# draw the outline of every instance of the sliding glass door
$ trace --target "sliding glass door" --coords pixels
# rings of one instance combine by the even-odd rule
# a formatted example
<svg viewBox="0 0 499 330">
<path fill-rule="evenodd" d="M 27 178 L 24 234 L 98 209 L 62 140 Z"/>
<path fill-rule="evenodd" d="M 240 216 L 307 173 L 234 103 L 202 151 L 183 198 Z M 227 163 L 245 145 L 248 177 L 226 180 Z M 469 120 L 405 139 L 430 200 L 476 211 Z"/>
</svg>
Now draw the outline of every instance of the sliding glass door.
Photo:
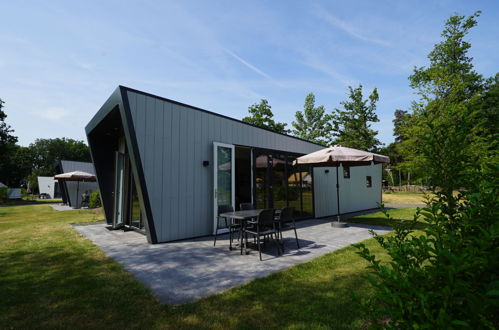
<svg viewBox="0 0 499 330">
<path fill-rule="evenodd" d="M 232 145 L 214 142 L 214 166 L 213 164 L 214 172 L 214 185 L 213 189 L 214 203 L 214 234 L 216 230 L 218 218 L 218 205 L 230 205 L 235 207 L 235 146 Z"/>
<path fill-rule="evenodd" d="M 312 176 L 310 166 L 293 166 L 292 161 L 301 155 L 298 154 L 261 149 L 253 149 L 254 159 L 254 198 L 256 208 L 272 208 L 281 209 L 287 206 L 294 207 L 294 214 L 296 218 L 305 218 L 313 216 Z"/>
<path fill-rule="evenodd" d="M 113 228 L 121 228 L 124 224 L 124 191 L 125 169 L 125 154 L 118 152 L 116 152 L 115 165 L 115 187 L 114 196 L 115 198 L 114 209 Z"/>
</svg>

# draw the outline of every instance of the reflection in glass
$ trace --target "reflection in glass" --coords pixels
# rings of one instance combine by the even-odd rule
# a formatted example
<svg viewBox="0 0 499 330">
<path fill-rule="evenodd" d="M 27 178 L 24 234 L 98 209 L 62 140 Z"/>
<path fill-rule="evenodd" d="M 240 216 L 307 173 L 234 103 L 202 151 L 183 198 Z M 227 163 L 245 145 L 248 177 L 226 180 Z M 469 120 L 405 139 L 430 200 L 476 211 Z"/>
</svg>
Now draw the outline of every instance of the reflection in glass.
<svg viewBox="0 0 499 330">
<path fill-rule="evenodd" d="M 313 216 L 313 207 L 312 184 L 312 178 L 311 173 L 312 169 L 309 165 L 301 167 L 301 172 L 307 172 L 307 175 L 302 175 L 301 190 L 303 204 L 302 213 L 302 217 L 309 217 Z"/>
<path fill-rule="evenodd" d="M 294 217 L 298 218 L 301 217 L 302 210 L 301 203 L 301 177 L 309 173 L 304 173 L 300 172 L 297 168 L 292 166 L 293 157 L 288 157 L 287 167 L 288 169 L 288 194 L 287 192 L 288 200 L 288 206 L 293 207 L 294 213 Z"/>
<path fill-rule="evenodd" d="M 273 208 L 281 209 L 287 206 L 287 190 L 286 161 L 286 156 L 277 154 L 274 154 L 272 160 L 272 186 Z"/>
<path fill-rule="evenodd" d="M 217 149 L 217 164 L 216 164 L 218 172 L 217 175 L 217 201 L 218 205 L 232 205 L 232 199 L 231 201 L 232 191 L 232 148 L 218 146 Z"/>
<path fill-rule="evenodd" d="M 256 169 L 255 178 L 255 190 L 256 196 L 255 203 L 257 209 L 263 209 L 267 207 L 267 169 L 268 159 L 267 155 L 260 155 L 256 157 L 255 164 Z"/>
<path fill-rule="evenodd" d="M 137 184 L 136 180 L 135 180 L 132 175 L 130 187 L 131 191 L 130 200 L 130 225 L 137 228 L 142 229 L 144 228 L 144 223 L 141 209 L 138 197 L 137 188 Z"/>
</svg>

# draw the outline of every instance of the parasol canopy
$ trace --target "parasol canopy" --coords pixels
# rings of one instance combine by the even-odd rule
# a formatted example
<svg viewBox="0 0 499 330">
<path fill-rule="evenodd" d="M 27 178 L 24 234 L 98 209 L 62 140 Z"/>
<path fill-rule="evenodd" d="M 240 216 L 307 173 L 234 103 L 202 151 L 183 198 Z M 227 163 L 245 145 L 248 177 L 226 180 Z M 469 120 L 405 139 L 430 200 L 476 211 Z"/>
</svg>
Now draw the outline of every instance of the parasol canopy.
<svg viewBox="0 0 499 330">
<path fill-rule="evenodd" d="M 351 148 L 344 147 L 336 145 L 299 157 L 293 162 L 293 165 L 301 165 L 303 164 L 317 166 L 339 166 L 340 163 L 346 166 L 358 166 L 382 163 L 389 163 L 390 161 L 389 157 L 369 152 Z"/>
<path fill-rule="evenodd" d="M 54 179 L 58 180 L 71 181 L 81 181 L 92 182 L 96 181 L 96 179 L 95 175 L 86 172 L 80 171 L 72 171 L 74 172 L 70 172 L 59 174 L 54 176 Z"/>
<path fill-rule="evenodd" d="M 336 181 L 337 222 L 331 225 L 335 227 L 347 227 L 345 223 L 340 222 L 340 195 L 338 173 L 338 168 L 340 165 L 345 166 L 359 166 L 383 163 L 389 163 L 390 161 L 389 157 L 361 150 L 335 145 L 297 158 L 293 163 L 293 165 L 309 165 L 317 167 L 325 167 L 332 166 L 336 167 Z"/>
</svg>

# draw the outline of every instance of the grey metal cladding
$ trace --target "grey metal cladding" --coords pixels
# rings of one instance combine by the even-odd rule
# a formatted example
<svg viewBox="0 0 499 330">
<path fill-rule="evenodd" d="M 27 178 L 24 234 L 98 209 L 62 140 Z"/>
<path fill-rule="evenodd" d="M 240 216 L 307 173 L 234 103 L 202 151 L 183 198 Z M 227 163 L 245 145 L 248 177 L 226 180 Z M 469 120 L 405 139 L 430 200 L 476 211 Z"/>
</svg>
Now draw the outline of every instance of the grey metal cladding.
<svg viewBox="0 0 499 330">
<path fill-rule="evenodd" d="M 141 161 L 150 201 L 150 205 L 158 242 L 163 242 L 211 234 L 213 202 L 212 194 L 213 176 L 213 142 L 217 142 L 301 153 L 308 153 L 321 149 L 321 146 L 306 141 L 252 126 L 242 122 L 176 102 L 125 88 L 127 95 Z M 211 162 L 209 167 L 202 167 L 203 160 Z"/>
</svg>

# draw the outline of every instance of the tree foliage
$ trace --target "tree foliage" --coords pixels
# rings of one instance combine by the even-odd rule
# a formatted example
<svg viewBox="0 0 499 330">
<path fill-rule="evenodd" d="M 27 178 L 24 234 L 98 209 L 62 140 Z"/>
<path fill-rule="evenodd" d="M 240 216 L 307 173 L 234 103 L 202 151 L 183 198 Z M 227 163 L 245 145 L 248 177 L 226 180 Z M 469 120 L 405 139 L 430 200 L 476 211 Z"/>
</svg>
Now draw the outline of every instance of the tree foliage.
<svg viewBox="0 0 499 330">
<path fill-rule="evenodd" d="M 367 99 L 363 99 L 362 84 L 355 88 L 349 87 L 349 100 L 341 102 L 342 109 L 335 109 L 332 119 L 333 123 L 333 132 L 336 139 L 334 143 L 344 146 L 369 151 L 376 151 L 381 144 L 376 138 L 377 132 L 371 128 L 371 123 L 380 121 L 376 114 L 376 102 L 380 99 L 376 87 L 372 92 Z"/>
<path fill-rule="evenodd" d="M 362 244 L 357 245 L 360 255 L 369 262 L 372 273 L 368 278 L 375 288 L 375 296 L 366 303 L 365 308 L 373 328 L 494 328 L 499 322 L 497 311 L 499 307 L 499 211 L 497 207 L 499 192 L 499 173 L 497 165 L 497 150 L 494 135 L 497 131 L 497 124 L 486 123 L 485 119 L 494 113 L 495 88 L 493 82 L 484 90 L 482 77 L 475 72 L 467 52 L 471 45 L 463 39 L 475 24 L 479 12 L 469 17 L 454 15 L 446 22 L 442 42 L 438 43 L 428 57 L 430 62 L 428 67 L 416 68 L 410 78 L 411 84 L 422 98 L 413 104 L 413 110 L 408 123 L 402 131 L 404 158 L 411 158 L 412 166 L 422 166 L 428 177 L 434 197 L 427 202 L 427 207 L 418 212 L 412 222 L 395 225 L 394 234 L 387 237 L 374 236 L 391 259 L 385 265 Z M 413 231 L 419 215 L 425 227 L 419 232 Z"/>
<path fill-rule="evenodd" d="M 18 147 L 16 144 L 18 138 L 12 134 L 15 131 L 5 121 L 7 114 L 3 110 L 5 102 L 0 99 L 0 182 L 1 182 L 9 186 L 17 182 L 18 177 L 17 175 L 17 170 L 21 165 L 15 158 Z"/>
<path fill-rule="evenodd" d="M 327 146 L 331 132 L 330 116 L 326 112 L 324 106 L 315 107 L 315 96 L 312 92 L 306 96 L 303 111 L 297 111 L 295 114 L 295 121 L 291 122 L 294 128 L 293 133 L 297 137 Z"/>
<path fill-rule="evenodd" d="M 452 16 L 446 23 L 442 34 L 443 40 L 437 44 L 428 57 L 430 62 L 428 67 L 415 68 L 414 72 L 409 78 L 412 86 L 420 96 L 420 100 L 413 103 L 413 113 L 410 120 L 410 124 L 406 126 L 405 133 L 407 140 L 402 145 L 408 167 L 422 171 L 427 174 L 430 184 L 434 189 L 438 188 L 443 189 L 452 209 L 452 195 L 454 190 L 472 185 L 477 180 L 466 173 L 477 165 L 477 160 L 484 157 L 484 143 L 479 143 L 473 133 L 482 113 L 473 110 L 473 106 L 477 101 L 483 89 L 482 85 L 483 81 L 482 77 L 473 70 L 472 59 L 466 54 L 471 46 L 464 38 L 472 27 L 476 25 L 478 12 L 467 18 L 463 16 Z"/>
<path fill-rule="evenodd" d="M 245 122 L 261 127 L 266 128 L 282 133 L 287 133 L 286 127 L 287 123 L 281 123 L 274 121 L 273 116 L 274 116 L 271 110 L 271 107 L 266 99 L 262 99 L 259 103 L 255 103 L 247 109 L 251 116 L 244 117 L 242 120 Z"/>
<path fill-rule="evenodd" d="M 11 127 L 11 126 L 6 123 L 5 120 L 7 117 L 6 113 L 2 110 L 4 107 L 5 102 L 1 99 L 0 100 L 0 154 L 3 150 L 1 149 L 8 144 L 12 144 L 17 142 L 17 137 L 13 136 L 11 133 L 15 132 L 14 131 Z"/>
</svg>

